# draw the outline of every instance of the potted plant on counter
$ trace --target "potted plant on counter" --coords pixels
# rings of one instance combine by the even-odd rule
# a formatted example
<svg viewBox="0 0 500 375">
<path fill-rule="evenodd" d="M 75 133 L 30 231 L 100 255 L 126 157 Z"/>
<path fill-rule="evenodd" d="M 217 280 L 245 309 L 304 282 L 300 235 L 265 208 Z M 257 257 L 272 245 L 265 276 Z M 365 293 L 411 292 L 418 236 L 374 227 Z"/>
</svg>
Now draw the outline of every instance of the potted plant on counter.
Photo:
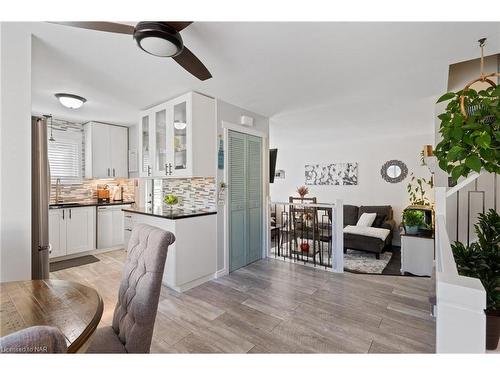
<svg viewBox="0 0 500 375">
<path fill-rule="evenodd" d="M 467 246 L 459 242 L 455 242 L 452 247 L 459 274 L 470 277 L 478 278 L 482 283 L 487 295 L 486 322 L 486 348 L 490 350 L 496 350 L 500 336 L 500 216 L 495 210 L 491 209 L 485 214 L 479 214 L 479 218 L 478 223 L 474 226 L 478 240 Z"/>
<path fill-rule="evenodd" d="M 406 234 L 415 235 L 417 234 L 420 227 L 424 225 L 424 214 L 421 210 L 406 209 L 403 213 L 403 221 Z"/>
<path fill-rule="evenodd" d="M 179 201 L 177 196 L 176 196 L 172 194 L 166 194 L 164 198 L 164 202 L 169 206 L 170 210 L 172 210 L 174 205 L 178 204 Z"/>
</svg>

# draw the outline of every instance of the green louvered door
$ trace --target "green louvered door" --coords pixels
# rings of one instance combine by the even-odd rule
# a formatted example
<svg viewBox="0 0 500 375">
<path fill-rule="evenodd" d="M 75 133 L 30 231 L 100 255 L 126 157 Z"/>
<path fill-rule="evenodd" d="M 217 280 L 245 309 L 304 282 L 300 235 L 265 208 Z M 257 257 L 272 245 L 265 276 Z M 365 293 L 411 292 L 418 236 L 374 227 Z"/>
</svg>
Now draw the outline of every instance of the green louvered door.
<svg viewBox="0 0 500 375">
<path fill-rule="evenodd" d="M 261 138 L 251 136 L 247 136 L 246 143 L 246 156 L 247 184 L 247 223 L 248 243 L 247 264 L 262 258 L 262 162 L 261 158 L 262 152 L 262 143 Z"/>
<path fill-rule="evenodd" d="M 262 142 L 261 138 L 256 137 L 233 131 L 229 131 L 228 138 L 228 154 L 229 226 L 229 244 L 230 272 L 257 260 L 262 257 Z"/>
</svg>

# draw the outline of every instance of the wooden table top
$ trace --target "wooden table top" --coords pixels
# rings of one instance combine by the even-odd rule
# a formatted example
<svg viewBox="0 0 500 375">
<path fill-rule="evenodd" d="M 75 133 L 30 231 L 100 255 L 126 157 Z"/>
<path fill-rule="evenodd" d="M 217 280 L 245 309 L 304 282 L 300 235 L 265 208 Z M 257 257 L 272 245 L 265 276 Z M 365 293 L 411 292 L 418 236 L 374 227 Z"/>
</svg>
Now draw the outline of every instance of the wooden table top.
<svg viewBox="0 0 500 375">
<path fill-rule="evenodd" d="M 61 280 L 47 280 L 34 280 L 0 283 L 0 337 L 22 329 L 37 325 L 45 325 L 58 327 L 65 337 L 69 353 L 75 353 L 87 342 L 99 324 L 103 311 L 103 300 L 96 290 L 78 283 Z"/>
</svg>

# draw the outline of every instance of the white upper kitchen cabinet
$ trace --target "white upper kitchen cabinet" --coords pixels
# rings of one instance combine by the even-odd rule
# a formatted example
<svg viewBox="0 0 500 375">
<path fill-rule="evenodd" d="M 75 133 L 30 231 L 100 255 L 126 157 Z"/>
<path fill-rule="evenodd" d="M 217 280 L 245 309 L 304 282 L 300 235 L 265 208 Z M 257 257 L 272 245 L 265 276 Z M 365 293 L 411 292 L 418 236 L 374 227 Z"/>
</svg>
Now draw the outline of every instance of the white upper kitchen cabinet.
<svg viewBox="0 0 500 375">
<path fill-rule="evenodd" d="M 84 123 L 85 141 L 85 178 L 128 178 L 128 128 L 125 127 L 95 122 Z"/>
<path fill-rule="evenodd" d="M 216 176 L 216 105 L 214 99 L 201 94 L 191 92 L 141 112 L 139 120 L 139 145 L 140 177 L 149 177 L 176 178 L 181 177 L 201 177 Z"/>
</svg>

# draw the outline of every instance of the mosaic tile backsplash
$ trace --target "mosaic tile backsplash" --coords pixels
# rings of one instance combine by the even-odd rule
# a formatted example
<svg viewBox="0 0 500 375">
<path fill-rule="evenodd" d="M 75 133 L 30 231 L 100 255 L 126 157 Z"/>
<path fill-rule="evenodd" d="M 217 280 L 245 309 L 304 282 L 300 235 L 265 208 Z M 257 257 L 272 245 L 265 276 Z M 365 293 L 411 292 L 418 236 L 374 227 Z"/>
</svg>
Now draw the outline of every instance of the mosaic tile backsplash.
<svg viewBox="0 0 500 375">
<path fill-rule="evenodd" d="M 175 194 L 179 199 L 179 203 L 175 206 L 180 209 L 185 209 L 189 210 L 194 209 L 203 209 L 216 210 L 216 189 L 215 178 L 210 177 L 204 178 L 195 177 L 197 178 L 167 179 L 157 179 L 153 181 L 154 201 L 154 206 L 163 205 L 167 206 L 163 201 L 163 197 L 168 194 Z"/>
<path fill-rule="evenodd" d="M 108 185 L 112 193 L 115 186 L 123 186 L 124 190 L 123 197 L 124 201 L 135 201 L 135 179 L 92 179 L 90 180 L 83 180 L 81 184 L 61 185 L 61 191 L 60 198 L 64 202 L 78 202 L 88 200 L 97 199 L 97 187 L 101 185 Z M 50 201 L 51 204 L 55 203 L 56 191 L 56 184 L 51 184 Z"/>
</svg>

